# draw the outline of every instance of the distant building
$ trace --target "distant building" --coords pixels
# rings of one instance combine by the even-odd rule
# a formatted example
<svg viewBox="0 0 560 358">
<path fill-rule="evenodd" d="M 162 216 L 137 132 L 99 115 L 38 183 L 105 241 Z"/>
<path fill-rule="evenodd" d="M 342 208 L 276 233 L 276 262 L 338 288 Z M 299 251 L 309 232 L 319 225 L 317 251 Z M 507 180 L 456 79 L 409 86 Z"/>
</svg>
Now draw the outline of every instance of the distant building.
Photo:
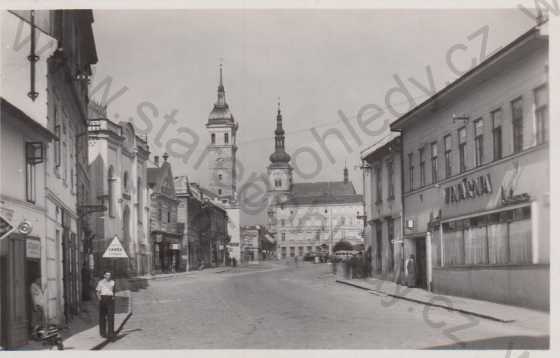
<svg viewBox="0 0 560 358">
<path fill-rule="evenodd" d="M 324 251 L 332 252 L 334 245 L 340 241 L 346 241 L 353 245 L 362 245 L 363 223 L 362 217 L 363 211 L 362 196 L 357 194 L 353 185 L 349 180 L 347 167 L 344 171 L 343 181 L 304 183 L 293 183 L 292 168 L 290 164 L 291 156 L 285 151 L 285 133 L 283 128 L 281 111 L 278 109 L 275 134 L 275 151 L 270 157 L 271 163 L 268 167 L 270 203 L 268 209 L 268 229 L 273 234 L 276 241 L 278 258 L 302 256 L 307 252 Z"/>
<path fill-rule="evenodd" d="M 175 180 L 176 197 L 179 201 L 178 210 L 178 223 L 182 224 L 184 228 L 182 235 L 182 264 L 186 270 L 196 270 L 202 264 L 213 266 L 226 264 L 230 257 L 227 247 L 229 240 L 228 229 L 228 219 L 226 211 L 216 195 L 210 191 L 201 187 L 195 183 L 189 183 L 187 176 L 177 176 Z"/>
<path fill-rule="evenodd" d="M 404 258 L 404 243 L 401 231 L 401 167 L 400 138 L 397 133 L 391 132 L 388 136 L 374 145 L 362 151 L 361 156 L 364 172 L 364 189 L 365 215 L 367 220 L 366 231 L 366 250 L 371 261 L 371 273 L 374 277 L 392 280 L 397 280 L 402 277 Z"/>
<path fill-rule="evenodd" d="M 206 159 L 208 166 L 207 178 L 205 182 L 209 191 L 213 193 L 221 204 L 226 210 L 228 218 L 228 231 L 230 238 L 228 249 L 231 257 L 235 257 L 239 262 L 240 256 L 239 246 L 240 238 L 240 212 L 237 194 L 237 133 L 239 125 L 235 120 L 226 100 L 222 76 L 222 68 L 220 64 L 217 100 L 212 109 L 206 125 L 210 138 L 210 143 L 207 147 Z"/>
<path fill-rule="evenodd" d="M 150 239 L 153 250 L 152 253 L 153 260 L 152 269 L 154 273 L 169 272 L 173 272 L 186 266 L 182 261 L 181 252 L 182 238 L 183 234 L 177 224 L 177 212 L 179 201 L 175 193 L 174 180 L 170 163 L 167 161 L 168 157 L 167 152 L 163 156 L 164 162 L 160 165 L 158 156 L 154 156 L 155 167 L 147 169 L 148 185 L 150 189 Z"/>
<path fill-rule="evenodd" d="M 414 254 L 420 269 L 426 272 L 418 284 L 439 293 L 463 296 L 542 309 L 549 309 L 550 215 L 549 109 L 548 80 L 548 24 L 544 23 L 532 29 L 502 48 L 476 67 L 391 124 L 391 130 L 401 132 L 403 160 L 405 255 Z"/>
<path fill-rule="evenodd" d="M 107 118 L 107 107 L 91 101 L 90 105 L 89 136 L 89 168 L 91 187 L 90 203 L 104 206 L 106 210 L 98 210 L 90 216 L 90 225 L 94 232 L 92 251 L 95 258 L 95 272 L 100 275 L 104 269 L 116 269 L 115 275 L 125 274 L 138 275 L 150 273 L 152 256 L 149 235 L 149 202 L 147 182 L 147 165 L 149 154 L 147 139 L 136 134 L 131 123 L 122 121 L 117 124 Z M 106 249 L 116 236 L 120 241 L 130 259 L 115 259 L 116 266 L 108 259 L 101 258 Z"/>
</svg>

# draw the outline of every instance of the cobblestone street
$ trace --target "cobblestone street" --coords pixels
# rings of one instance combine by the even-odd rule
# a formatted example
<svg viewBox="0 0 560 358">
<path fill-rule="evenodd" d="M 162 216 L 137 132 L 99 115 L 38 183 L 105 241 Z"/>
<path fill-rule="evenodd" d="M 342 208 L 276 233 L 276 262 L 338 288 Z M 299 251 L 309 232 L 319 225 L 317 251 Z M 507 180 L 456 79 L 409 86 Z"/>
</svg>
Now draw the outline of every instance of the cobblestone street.
<svg viewBox="0 0 560 358">
<path fill-rule="evenodd" d="M 105 349 L 229 349 L 255 348 L 259 349 L 386 348 L 496 348 L 501 349 L 544 348 L 548 343 L 547 331 L 548 320 L 546 315 L 528 310 L 520 310 L 520 318 L 515 323 L 500 323 L 442 309 L 376 295 L 359 289 L 336 283 L 328 265 L 316 265 L 305 263 L 298 266 L 273 264 L 252 268 L 240 268 L 228 271 L 206 271 L 160 280 L 148 280 L 146 287 L 133 293 L 132 299 L 134 315 L 126 325 L 117 341 L 106 346 Z"/>
</svg>

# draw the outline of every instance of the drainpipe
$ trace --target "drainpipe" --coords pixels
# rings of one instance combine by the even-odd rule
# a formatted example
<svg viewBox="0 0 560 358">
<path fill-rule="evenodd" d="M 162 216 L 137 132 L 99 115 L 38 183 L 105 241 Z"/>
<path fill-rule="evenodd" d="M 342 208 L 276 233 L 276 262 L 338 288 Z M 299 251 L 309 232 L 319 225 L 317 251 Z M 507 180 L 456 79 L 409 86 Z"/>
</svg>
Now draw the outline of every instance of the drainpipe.
<svg viewBox="0 0 560 358">
<path fill-rule="evenodd" d="M 400 134 L 400 146 L 399 150 L 400 154 L 400 187 L 401 191 L 400 195 L 401 203 L 400 223 L 401 227 L 401 272 L 404 276 L 405 268 L 405 247 L 404 243 L 405 223 L 405 207 L 404 192 L 405 194 L 404 185 L 404 131 L 402 130 L 391 129 L 391 131 L 396 132 Z M 404 277 L 402 277 L 402 282 L 404 282 Z"/>
</svg>

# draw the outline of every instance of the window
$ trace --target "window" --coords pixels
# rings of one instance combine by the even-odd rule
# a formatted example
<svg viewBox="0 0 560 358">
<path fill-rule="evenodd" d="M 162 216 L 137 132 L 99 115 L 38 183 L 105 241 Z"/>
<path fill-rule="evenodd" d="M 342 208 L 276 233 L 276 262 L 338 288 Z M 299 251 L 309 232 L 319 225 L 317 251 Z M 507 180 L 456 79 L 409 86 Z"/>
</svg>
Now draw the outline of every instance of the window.
<svg viewBox="0 0 560 358">
<path fill-rule="evenodd" d="M 294 257 L 295 255 L 295 247 L 290 247 L 290 257 Z"/>
<path fill-rule="evenodd" d="M 67 182 L 68 172 L 68 159 L 67 154 L 68 156 L 67 150 L 67 146 L 66 142 L 63 142 L 62 145 L 62 162 L 63 178 L 63 182 L 65 183 Z"/>
<path fill-rule="evenodd" d="M 444 142 L 445 170 L 445 174 L 446 178 L 450 177 L 452 174 L 452 162 L 451 164 L 452 157 L 451 159 L 452 150 L 451 135 L 446 135 L 444 138 Z"/>
<path fill-rule="evenodd" d="M 411 153 L 408 154 L 409 168 L 409 190 L 412 191 L 414 190 L 414 171 L 413 154 Z"/>
<path fill-rule="evenodd" d="M 282 180 L 280 179 L 275 179 L 275 186 L 277 187 L 281 187 L 282 185 Z"/>
<path fill-rule="evenodd" d="M 218 178 L 221 182 L 222 178 L 222 174 L 218 174 Z"/>
<path fill-rule="evenodd" d="M 114 181 L 113 174 L 113 168 L 111 165 L 108 170 L 107 179 L 107 184 L 108 196 L 107 200 L 108 208 L 108 212 L 110 217 L 114 217 L 114 190 L 113 185 Z"/>
<path fill-rule="evenodd" d="M 222 189 L 218 189 L 218 195 L 222 195 Z"/>
<path fill-rule="evenodd" d="M 542 144 L 548 142 L 548 90 L 546 86 L 543 86 L 538 88 L 534 91 L 535 103 L 536 144 Z"/>
<path fill-rule="evenodd" d="M 502 158 L 502 110 L 498 109 L 491 113 L 492 125 L 493 149 L 493 155 L 494 160 L 498 160 Z"/>
<path fill-rule="evenodd" d="M 460 173 L 464 172 L 466 169 L 466 129 L 467 128 L 463 127 L 458 130 L 459 153 L 459 169 Z"/>
<path fill-rule="evenodd" d="M 433 142 L 432 144 L 431 142 L 431 157 L 432 177 L 432 183 L 437 183 L 438 179 L 438 153 L 437 142 Z"/>
<path fill-rule="evenodd" d="M 484 160 L 483 134 L 483 120 L 484 119 L 480 118 L 474 121 L 475 148 L 475 166 L 477 167 L 482 165 Z"/>
<path fill-rule="evenodd" d="M 387 167 L 388 187 L 388 200 L 393 200 L 394 198 L 394 172 L 393 161 L 388 161 L 387 163 Z"/>
<path fill-rule="evenodd" d="M 211 136 L 211 144 L 215 144 L 215 133 L 212 133 Z"/>
<path fill-rule="evenodd" d="M 167 214 L 167 222 L 170 223 L 171 221 L 171 211 L 168 211 Z"/>
<path fill-rule="evenodd" d="M 522 98 L 519 98 L 511 102 L 512 119 L 513 133 L 513 149 L 514 153 L 522 152 L 523 148 L 523 115 Z"/>
<path fill-rule="evenodd" d="M 138 206 L 137 215 L 138 223 L 142 223 L 143 219 L 143 198 L 142 181 L 140 177 L 138 177 L 137 182 L 137 200 Z"/>
<path fill-rule="evenodd" d="M 159 202 L 158 205 L 158 221 L 162 222 L 163 212 L 163 208 L 161 202 Z"/>
<path fill-rule="evenodd" d="M 281 234 L 281 241 L 285 241 L 286 239 L 286 234 L 287 233 L 283 232 Z"/>
<path fill-rule="evenodd" d="M 287 248 L 285 247 L 281 247 L 281 255 L 283 259 L 285 259 L 287 255 Z"/>
<path fill-rule="evenodd" d="M 379 273 L 383 272 L 382 271 L 382 253 L 383 249 L 382 230 L 382 222 L 378 220 L 379 221 L 375 221 L 376 243 L 376 271 Z"/>
<path fill-rule="evenodd" d="M 36 199 L 36 176 L 35 165 L 27 160 L 26 165 L 26 200 L 29 202 L 34 203 Z"/>
<path fill-rule="evenodd" d="M 298 248 L 298 256 L 303 256 L 304 252 L 304 247 L 300 246 Z"/>
<path fill-rule="evenodd" d="M 420 148 L 419 151 L 420 179 L 420 187 L 421 187 L 425 186 L 426 182 L 425 181 L 425 152 L 424 148 Z"/>
<path fill-rule="evenodd" d="M 123 177 L 123 187 L 125 192 L 128 192 L 128 173 L 129 172 L 125 171 Z"/>
<path fill-rule="evenodd" d="M 224 143 L 227 144 L 229 143 L 229 135 L 228 133 L 224 133 Z"/>
<path fill-rule="evenodd" d="M 378 166 L 376 169 L 376 175 L 375 173 L 376 181 L 376 203 L 381 203 L 382 201 L 382 181 L 381 170 L 381 166 Z"/>
<path fill-rule="evenodd" d="M 387 221 L 388 237 L 387 235 L 389 252 L 388 255 L 388 260 L 387 264 L 389 272 L 393 272 L 394 260 L 394 253 L 393 255 L 394 249 L 394 219 L 390 218 Z"/>
<path fill-rule="evenodd" d="M 285 225 L 285 219 L 281 219 L 281 226 L 284 227 Z"/>
</svg>

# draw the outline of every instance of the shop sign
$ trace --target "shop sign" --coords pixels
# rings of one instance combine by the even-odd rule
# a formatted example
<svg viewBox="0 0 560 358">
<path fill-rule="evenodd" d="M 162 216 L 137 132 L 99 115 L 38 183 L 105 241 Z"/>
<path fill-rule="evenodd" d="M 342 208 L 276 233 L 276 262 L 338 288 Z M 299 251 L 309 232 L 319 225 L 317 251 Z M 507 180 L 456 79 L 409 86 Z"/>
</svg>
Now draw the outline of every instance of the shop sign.
<svg viewBox="0 0 560 358">
<path fill-rule="evenodd" d="M 26 238 L 26 256 L 27 258 L 40 259 L 41 257 L 41 247 L 40 240 L 36 239 L 32 239 L 28 238 L 27 240 Z"/>
<path fill-rule="evenodd" d="M 178 250 L 180 249 L 179 244 L 175 243 L 171 244 L 169 244 L 169 249 L 172 250 Z"/>
<path fill-rule="evenodd" d="M 492 193 L 492 188 L 490 175 L 486 174 L 475 178 L 464 178 L 458 183 L 445 188 L 445 204 L 449 204 L 459 202 L 463 200 L 470 199 L 487 194 Z"/>
</svg>

